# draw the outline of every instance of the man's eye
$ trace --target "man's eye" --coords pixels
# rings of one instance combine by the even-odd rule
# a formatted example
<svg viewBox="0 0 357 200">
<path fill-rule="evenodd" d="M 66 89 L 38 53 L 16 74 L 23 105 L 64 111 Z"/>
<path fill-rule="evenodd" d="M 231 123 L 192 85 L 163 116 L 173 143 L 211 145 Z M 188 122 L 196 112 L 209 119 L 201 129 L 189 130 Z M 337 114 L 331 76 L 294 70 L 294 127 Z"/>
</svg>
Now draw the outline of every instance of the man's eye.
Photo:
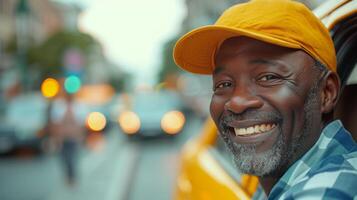
<svg viewBox="0 0 357 200">
<path fill-rule="evenodd" d="M 222 82 L 224 83 L 220 83 L 215 86 L 214 90 L 221 89 L 228 87 L 230 87 L 232 84 L 229 82 Z"/>
<path fill-rule="evenodd" d="M 280 77 L 276 75 L 270 74 L 262 76 L 257 80 L 260 81 L 268 81 L 280 79 Z"/>
</svg>

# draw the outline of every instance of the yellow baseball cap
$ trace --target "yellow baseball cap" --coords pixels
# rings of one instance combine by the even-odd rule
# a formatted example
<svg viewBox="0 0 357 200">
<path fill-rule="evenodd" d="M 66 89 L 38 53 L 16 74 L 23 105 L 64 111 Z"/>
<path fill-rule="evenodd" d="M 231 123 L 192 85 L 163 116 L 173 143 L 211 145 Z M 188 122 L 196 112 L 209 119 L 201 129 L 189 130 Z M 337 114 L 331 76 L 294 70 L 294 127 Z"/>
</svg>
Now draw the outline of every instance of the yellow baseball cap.
<svg viewBox="0 0 357 200">
<path fill-rule="evenodd" d="M 289 0 L 253 0 L 246 3 L 236 5 L 226 10 L 219 18 L 214 25 L 205 26 L 195 29 L 181 37 L 177 42 L 175 46 L 173 55 L 176 64 L 185 70 L 193 73 L 202 74 L 211 74 L 215 66 L 214 62 L 215 52 L 224 41 L 229 38 L 239 36 L 244 36 L 280 46 L 285 47 L 303 50 L 311 56 L 324 64 L 332 71 L 336 71 L 336 56 L 333 42 L 326 27 L 320 21 L 307 7 L 300 3 Z"/>
</svg>

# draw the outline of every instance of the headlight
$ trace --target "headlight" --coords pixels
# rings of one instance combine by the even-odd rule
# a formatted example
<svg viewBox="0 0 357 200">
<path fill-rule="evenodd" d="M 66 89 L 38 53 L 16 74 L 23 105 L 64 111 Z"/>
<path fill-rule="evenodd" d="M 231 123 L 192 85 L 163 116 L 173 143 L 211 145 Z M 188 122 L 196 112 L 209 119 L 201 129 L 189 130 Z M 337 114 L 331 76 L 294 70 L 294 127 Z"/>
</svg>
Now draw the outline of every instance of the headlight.
<svg viewBox="0 0 357 200">
<path fill-rule="evenodd" d="M 106 124 L 106 119 L 104 115 L 102 113 L 98 112 L 93 112 L 88 115 L 86 120 L 87 126 L 88 127 L 93 131 L 101 131 L 105 128 Z"/>
<path fill-rule="evenodd" d="M 183 113 L 179 111 L 170 111 L 165 114 L 161 120 L 161 127 L 166 133 L 171 134 L 176 134 L 181 131 L 184 125 L 185 121 L 185 117 Z"/>
<path fill-rule="evenodd" d="M 118 119 L 118 122 L 123 131 L 128 134 L 134 134 L 139 131 L 140 127 L 140 120 L 138 116 L 133 112 L 129 111 L 125 111 L 123 112 L 122 112 Z"/>
</svg>

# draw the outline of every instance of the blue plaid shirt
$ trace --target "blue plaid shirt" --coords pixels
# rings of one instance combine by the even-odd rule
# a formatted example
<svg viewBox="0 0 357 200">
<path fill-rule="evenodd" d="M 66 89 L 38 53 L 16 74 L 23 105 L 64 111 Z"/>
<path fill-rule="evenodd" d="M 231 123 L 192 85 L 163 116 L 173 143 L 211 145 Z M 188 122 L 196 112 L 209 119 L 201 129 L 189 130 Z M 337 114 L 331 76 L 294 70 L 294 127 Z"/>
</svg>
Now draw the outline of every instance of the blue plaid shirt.
<svg viewBox="0 0 357 200">
<path fill-rule="evenodd" d="M 269 199 L 321 199 L 325 200 L 332 199 L 357 199 L 357 145 L 347 130 L 343 128 L 342 123 L 338 120 L 332 122 L 324 128 L 320 137 L 315 145 L 300 159 L 293 164 L 281 178 L 273 188 L 268 198 Z"/>
</svg>

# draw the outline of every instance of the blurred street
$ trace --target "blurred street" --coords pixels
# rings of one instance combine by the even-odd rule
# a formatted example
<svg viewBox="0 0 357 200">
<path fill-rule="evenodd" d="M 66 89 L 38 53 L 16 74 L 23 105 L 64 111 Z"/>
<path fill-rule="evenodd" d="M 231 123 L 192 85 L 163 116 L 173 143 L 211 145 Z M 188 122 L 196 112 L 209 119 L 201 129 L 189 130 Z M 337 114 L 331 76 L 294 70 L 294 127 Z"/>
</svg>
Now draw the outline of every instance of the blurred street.
<svg viewBox="0 0 357 200">
<path fill-rule="evenodd" d="M 158 0 L 147 2 L 143 1 L 91 0 L 15 0 L 0 2 L 0 98 L 0 200 L 113 200 L 172 199 L 180 160 L 180 152 L 185 142 L 199 133 L 203 124 L 203 120 L 207 118 L 212 82 L 209 76 L 196 76 L 184 72 L 176 66 L 172 58 L 172 49 L 178 37 L 188 30 L 203 24 L 209 24 L 225 7 L 236 2 L 231 0 L 209 1 Z"/>
<path fill-rule="evenodd" d="M 93 150 L 85 149 L 81 150 L 79 161 L 79 176 L 78 181 L 74 187 L 70 187 L 66 184 L 60 160 L 57 156 L 51 155 L 45 155 L 40 157 L 18 158 L 1 158 L 0 163 L 0 199 L 9 200 L 19 200 L 23 199 L 34 200 L 68 200 L 81 199 L 89 200 L 93 199 L 114 200 L 125 200 L 154 199 L 158 200 L 171 199 L 174 186 L 174 182 L 179 165 L 178 160 L 179 152 L 184 142 L 189 138 L 197 134 L 200 126 L 200 121 L 195 118 L 190 118 L 183 132 L 175 138 L 158 138 L 146 140 L 130 140 L 115 127 L 111 129 L 105 135 L 103 140 L 98 141 L 92 146 Z"/>
<path fill-rule="evenodd" d="M 181 162 L 180 152 L 183 146 L 189 139 L 198 135 L 209 115 L 210 100 L 212 95 L 212 80 L 210 76 L 192 74 L 185 72 L 176 65 L 172 56 L 175 43 L 185 33 L 197 27 L 214 23 L 222 11 L 236 3 L 245 2 L 245 0 L 197 0 L 193 1 L 181 0 L 128 1 L 124 0 L 18 0 L 0 1 L 0 189 L 0 200 L 164 200 L 173 199 L 177 173 Z M 310 1 L 300 0 L 311 6 L 319 0 Z"/>
</svg>

